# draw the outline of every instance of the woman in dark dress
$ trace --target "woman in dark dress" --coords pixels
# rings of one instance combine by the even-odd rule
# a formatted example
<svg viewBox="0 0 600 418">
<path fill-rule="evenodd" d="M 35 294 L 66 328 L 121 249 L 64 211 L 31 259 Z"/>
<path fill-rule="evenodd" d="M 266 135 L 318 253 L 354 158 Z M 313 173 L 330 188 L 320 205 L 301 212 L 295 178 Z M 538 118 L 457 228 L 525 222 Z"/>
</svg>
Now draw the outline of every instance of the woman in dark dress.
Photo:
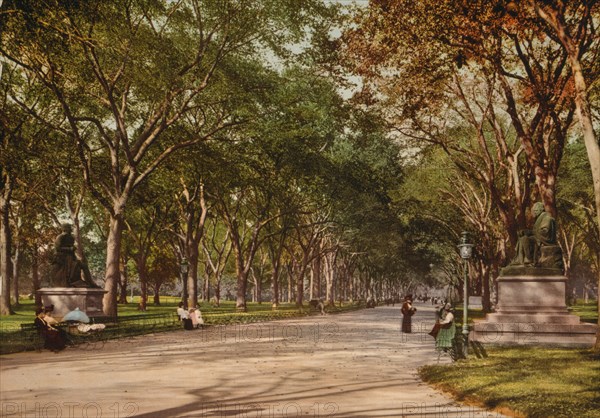
<svg viewBox="0 0 600 418">
<path fill-rule="evenodd" d="M 403 315 L 402 324 L 402 333 L 412 333 L 411 329 L 412 317 L 417 310 L 416 308 L 412 306 L 412 295 L 407 295 L 404 300 L 402 306 L 401 311 Z"/>
<path fill-rule="evenodd" d="M 44 348 L 57 352 L 65 348 L 66 344 L 61 332 L 46 321 L 45 320 L 45 312 L 44 308 L 40 308 L 36 310 L 36 317 L 34 323 L 40 334 L 44 340 Z"/>
</svg>

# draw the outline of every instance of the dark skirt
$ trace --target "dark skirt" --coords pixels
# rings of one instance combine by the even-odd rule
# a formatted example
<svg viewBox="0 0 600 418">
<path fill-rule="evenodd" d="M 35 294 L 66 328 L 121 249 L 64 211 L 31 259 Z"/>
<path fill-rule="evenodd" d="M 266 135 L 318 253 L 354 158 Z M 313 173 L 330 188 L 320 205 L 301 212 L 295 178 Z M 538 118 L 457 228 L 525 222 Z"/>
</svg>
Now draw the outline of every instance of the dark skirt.
<svg viewBox="0 0 600 418">
<path fill-rule="evenodd" d="M 402 332 L 405 333 L 411 333 L 412 314 L 410 313 L 403 315 L 402 324 Z"/>
<path fill-rule="evenodd" d="M 54 351 L 63 350 L 66 345 L 64 338 L 58 330 L 48 329 L 41 332 L 44 339 L 44 348 Z"/>
</svg>

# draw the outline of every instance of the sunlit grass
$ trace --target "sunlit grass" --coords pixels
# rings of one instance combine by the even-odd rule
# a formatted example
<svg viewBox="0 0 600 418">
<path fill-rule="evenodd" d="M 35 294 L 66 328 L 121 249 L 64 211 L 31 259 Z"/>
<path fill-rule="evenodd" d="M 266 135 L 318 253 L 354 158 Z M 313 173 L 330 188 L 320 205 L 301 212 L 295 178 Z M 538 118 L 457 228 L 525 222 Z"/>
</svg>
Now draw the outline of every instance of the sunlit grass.
<svg viewBox="0 0 600 418">
<path fill-rule="evenodd" d="M 488 357 L 484 358 L 471 357 L 448 365 L 425 366 L 420 371 L 421 377 L 426 381 L 454 395 L 458 400 L 480 404 L 490 408 L 508 408 L 521 416 L 532 417 L 570 417 L 585 418 L 600 417 L 600 355 L 587 350 L 578 349 L 527 347 L 498 347 L 486 348 Z M 580 302 L 568 309 L 586 322 L 596 323 L 598 319 L 597 302 L 584 303 Z M 483 319 L 486 315 L 479 309 L 469 309 L 469 324 L 475 319 Z M 457 306 L 455 315 L 458 327 L 462 322 L 462 306 Z"/>
<path fill-rule="evenodd" d="M 582 321 L 587 322 L 593 323 L 597 323 L 598 319 L 598 306 L 596 301 L 586 303 L 580 302 L 575 305 L 569 307 L 569 310 L 580 317 Z"/>
<path fill-rule="evenodd" d="M 478 403 L 490 408 L 504 407 L 528 417 L 598 417 L 600 409 L 600 355 L 593 353 L 589 350 L 529 347 L 503 348 L 488 348 L 488 357 L 481 359 L 474 357 L 447 365 L 425 366 L 420 371 L 421 377 L 426 381 L 444 390 L 453 393 L 458 400 Z"/>
</svg>

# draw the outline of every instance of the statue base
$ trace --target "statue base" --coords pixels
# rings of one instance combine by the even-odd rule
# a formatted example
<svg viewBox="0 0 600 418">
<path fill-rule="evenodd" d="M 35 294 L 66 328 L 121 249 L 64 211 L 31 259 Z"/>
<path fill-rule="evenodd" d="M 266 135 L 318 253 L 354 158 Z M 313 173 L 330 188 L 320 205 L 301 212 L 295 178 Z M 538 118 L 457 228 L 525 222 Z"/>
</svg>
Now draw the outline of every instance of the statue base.
<svg viewBox="0 0 600 418">
<path fill-rule="evenodd" d="M 578 316 L 569 313 L 566 303 L 566 287 L 567 277 L 560 275 L 503 275 L 498 278 L 498 301 L 495 313 L 488 314 L 485 320 L 475 323 L 469 339 L 485 344 L 500 345 L 527 345 L 550 346 L 589 347 L 594 346 L 596 335 L 597 325 L 589 323 L 582 323 Z"/>
<path fill-rule="evenodd" d="M 53 317 L 60 321 L 65 314 L 77 307 L 81 311 L 86 313 L 90 318 L 104 316 L 103 308 L 103 296 L 108 292 L 103 289 L 93 288 L 72 288 L 56 287 L 54 288 L 43 288 L 36 291 L 41 296 L 42 304 L 45 306 L 54 305 Z"/>
</svg>

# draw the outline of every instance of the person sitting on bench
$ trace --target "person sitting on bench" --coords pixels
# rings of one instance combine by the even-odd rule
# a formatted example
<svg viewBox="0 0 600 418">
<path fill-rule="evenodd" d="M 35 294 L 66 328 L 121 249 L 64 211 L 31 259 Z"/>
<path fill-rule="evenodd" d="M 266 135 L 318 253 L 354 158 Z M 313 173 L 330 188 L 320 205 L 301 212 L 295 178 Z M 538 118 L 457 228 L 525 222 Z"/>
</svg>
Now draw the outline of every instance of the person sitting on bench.
<svg viewBox="0 0 600 418">
<path fill-rule="evenodd" d="M 38 308 L 36 311 L 36 317 L 33 323 L 44 340 L 44 348 L 48 349 L 56 353 L 64 349 L 66 345 L 65 339 L 59 329 L 56 328 L 50 324 L 45 320 L 45 308 Z"/>
</svg>

